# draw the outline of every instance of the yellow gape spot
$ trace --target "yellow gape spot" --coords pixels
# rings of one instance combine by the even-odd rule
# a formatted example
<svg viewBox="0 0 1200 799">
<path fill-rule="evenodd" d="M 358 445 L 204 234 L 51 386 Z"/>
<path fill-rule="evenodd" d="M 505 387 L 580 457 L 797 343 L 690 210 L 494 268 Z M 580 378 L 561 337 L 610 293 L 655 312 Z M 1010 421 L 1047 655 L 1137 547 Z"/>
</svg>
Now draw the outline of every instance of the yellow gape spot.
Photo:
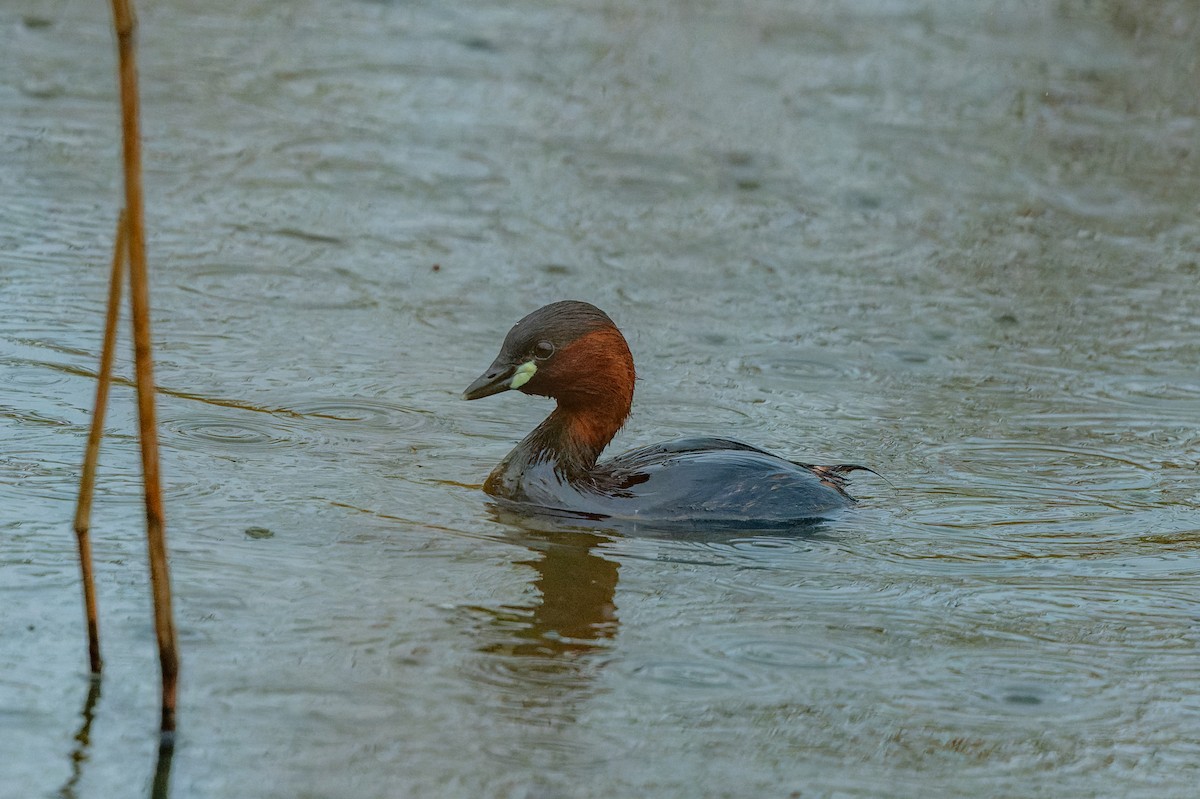
<svg viewBox="0 0 1200 799">
<path fill-rule="evenodd" d="M 511 379 L 509 386 L 512 389 L 518 389 L 529 381 L 533 377 L 537 370 L 537 364 L 533 361 L 528 361 L 518 367 Z"/>
</svg>

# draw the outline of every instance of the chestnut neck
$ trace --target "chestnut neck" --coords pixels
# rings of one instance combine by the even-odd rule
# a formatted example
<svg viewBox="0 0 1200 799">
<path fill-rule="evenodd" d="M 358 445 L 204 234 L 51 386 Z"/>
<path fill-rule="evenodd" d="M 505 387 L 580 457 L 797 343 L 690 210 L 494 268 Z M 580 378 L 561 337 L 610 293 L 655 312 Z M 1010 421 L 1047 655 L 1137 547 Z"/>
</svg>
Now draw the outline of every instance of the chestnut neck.
<svg viewBox="0 0 1200 799">
<path fill-rule="evenodd" d="M 560 469 L 570 477 L 593 471 L 602 452 L 620 430 L 629 414 L 632 395 L 622 408 L 619 404 L 588 406 L 581 406 L 560 401 L 555 409 L 522 443 L 529 442 L 531 454 L 544 460 L 551 459 L 556 460 Z"/>
<path fill-rule="evenodd" d="M 635 377 L 632 357 L 625 339 L 616 328 L 606 326 L 585 334 L 560 351 L 546 371 L 546 382 L 539 392 L 555 398 L 559 404 L 548 418 L 528 437 L 543 455 L 556 457 L 569 473 L 573 467 L 587 471 L 593 469 L 600 454 L 626 421 L 631 409 Z"/>
<path fill-rule="evenodd" d="M 558 404 L 554 411 L 517 445 L 488 479 L 488 484 L 516 489 L 524 472 L 533 464 L 547 462 L 567 481 L 584 481 L 595 468 L 600 454 L 624 424 L 631 410 L 635 376 L 632 357 L 624 339 L 616 327 L 598 329 L 586 334 L 558 352 L 553 361 L 539 371 L 540 382 L 534 392 L 555 398 Z"/>
</svg>

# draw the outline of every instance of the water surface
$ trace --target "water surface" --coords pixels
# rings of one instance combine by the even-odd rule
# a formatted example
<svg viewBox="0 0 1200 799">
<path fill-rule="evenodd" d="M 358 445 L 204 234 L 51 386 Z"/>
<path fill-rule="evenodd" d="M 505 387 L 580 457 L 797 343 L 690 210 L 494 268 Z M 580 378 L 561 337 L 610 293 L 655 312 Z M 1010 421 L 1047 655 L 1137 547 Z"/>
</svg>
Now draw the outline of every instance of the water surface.
<svg viewBox="0 0 1200 799">
<path fill-rule="evenodd" d="M 1190 796 L 1200 777 L 1200 474 L 1200 222 L 1200 16 L 1186 3 L 636 2 L 274 2 L 150 3 L 140 10 L 147 202 L 165 487 L 183 669 L 178 748 L 159 786 L 179 797 Z M 94 529 L 106 671 L 98 694 L 89 688 L 71 518 L 91 399 L 119 183 L 112 37 L 104 3 L 16 1 L 0 13 L 0 585 L 0 796 L 97 798 L 151 793 L 157 752 L 156 668 L 142 537 L 132 397 L 127 382 L 114 389 Z M 513 393 L 471 404 L 456 399 L 523 313 L 557 298 L 590 299 L 626 330 L 642 377 L 621 448 L 681 435 L 728 435 L 814 462 L 867 462 L 889 478 L 856 477 L 859 509 L 798 535 L 656 536 L 521 520 L 489 509 L 478 483 L 549 407 Z"/>
</svg>

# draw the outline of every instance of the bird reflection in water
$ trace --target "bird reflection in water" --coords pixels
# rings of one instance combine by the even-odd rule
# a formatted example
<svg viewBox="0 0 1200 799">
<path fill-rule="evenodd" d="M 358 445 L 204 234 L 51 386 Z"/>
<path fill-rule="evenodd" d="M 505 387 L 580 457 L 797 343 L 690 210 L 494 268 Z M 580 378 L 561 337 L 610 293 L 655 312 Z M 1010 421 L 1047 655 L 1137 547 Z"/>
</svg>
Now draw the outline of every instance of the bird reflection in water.
<svg viewBox="0 0 1200 799">
<path fill-rule="evenodd" d="M 505 606 L 487 611 L 493 618 L 494 626 L 505 632 L 504 639 L 485 645 L 481 650 L 489 653 L 555 659 L 577 657 L 600 649 L 616 635 L 619 625 L 615 600 L 619 564 L 596 554 L 595 550 L 611 538 L 588 527 L 554 523 L 544 519 L 535 520 L 493 506 L 490 512 L 496 520 L 519 530 L 516 539 L 535 553 L 536 557 L 516 562 L 531 567 L 536 575 L 531 583 L 541 600 L 528 606 Z"/>
</svg>

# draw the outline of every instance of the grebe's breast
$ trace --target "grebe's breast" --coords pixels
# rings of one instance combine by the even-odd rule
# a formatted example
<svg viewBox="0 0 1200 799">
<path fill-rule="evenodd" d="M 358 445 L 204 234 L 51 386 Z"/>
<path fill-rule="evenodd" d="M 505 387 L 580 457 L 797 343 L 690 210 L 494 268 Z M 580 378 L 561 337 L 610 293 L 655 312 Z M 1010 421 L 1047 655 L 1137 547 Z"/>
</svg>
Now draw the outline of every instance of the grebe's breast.
<svg viewBox="0 0 1200 799">
<path fill-rule="evenodd" d="M 632 450 L 602 463 L 585 475 L 565 475 L 550 461 L 527 464 L 520 478 L 520 488 L 505 498 L 539 509 L 591 517 L 648 522 L 741 525 L 790 523 L 823 518 L 853 503 L 836 482 L 810 468 L 736 441 L 714 438 L 692 438 L 661 443 Z"/>
</svg>

